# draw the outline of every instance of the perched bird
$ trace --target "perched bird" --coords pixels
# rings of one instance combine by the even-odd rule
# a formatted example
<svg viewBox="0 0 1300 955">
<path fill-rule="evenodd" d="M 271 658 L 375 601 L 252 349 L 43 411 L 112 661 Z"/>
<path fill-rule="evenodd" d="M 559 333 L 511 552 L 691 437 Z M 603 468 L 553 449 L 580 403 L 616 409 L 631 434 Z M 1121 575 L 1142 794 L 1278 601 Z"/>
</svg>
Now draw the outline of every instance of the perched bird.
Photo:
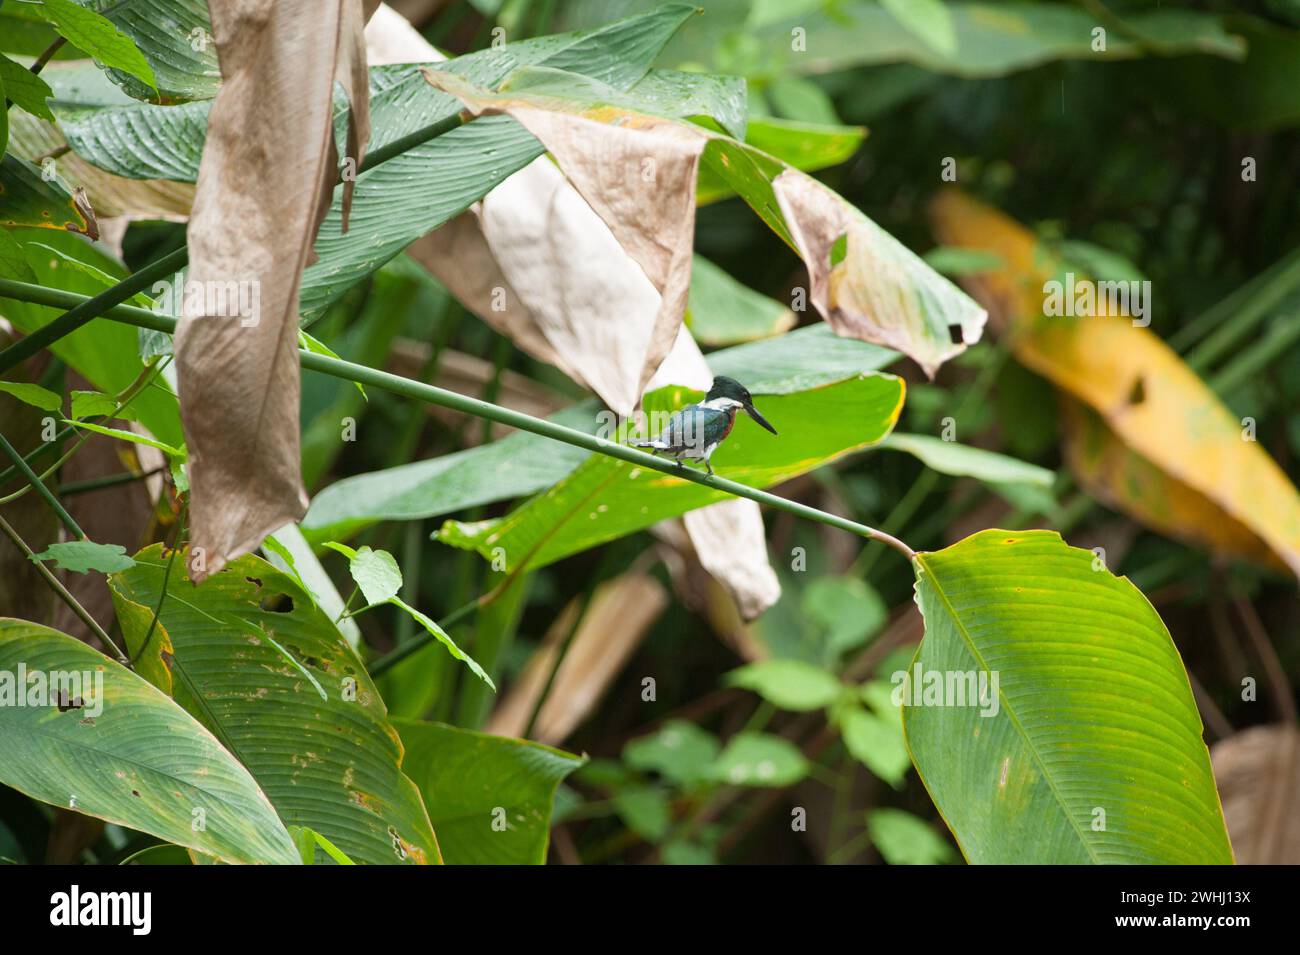
<svg viewBox="0 0 1300 955">
<path fill-rule="evenodd" d="M 632 446 L 649 449 L 653 454 L 665 454 L 674 457 L 679 466 L 683 466 L 683 458 L 703 460 L 710 476 L 714 473 L 710 463 L 710 457 L 719 444 L 730 434 L 736 419 L 737 411 L 742 409 L 760 425 L 775 435 L 777 430 L 755 410 L 749 390 L 730 377 L 716 376 L 704 401 L 688 406 L 673 414 L 659 434 L 647 440 L 635 439 L 628 441 Z"/>
</svg>

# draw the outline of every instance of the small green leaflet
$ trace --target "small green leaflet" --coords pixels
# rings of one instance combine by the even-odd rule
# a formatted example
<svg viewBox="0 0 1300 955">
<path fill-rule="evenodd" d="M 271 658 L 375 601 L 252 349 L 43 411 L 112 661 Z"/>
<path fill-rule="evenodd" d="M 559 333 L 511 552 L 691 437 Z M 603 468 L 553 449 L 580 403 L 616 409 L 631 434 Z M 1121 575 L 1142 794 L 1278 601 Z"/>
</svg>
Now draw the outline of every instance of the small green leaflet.
<svg viewBox="0 0 1300 955">
<path fill-rule="evenodd" d="M 118 417 L 130 420 L 138 420 L 130 409 L 118 410 L 118 400 L 112 396 L 96 391 L 73 390 L 71 394 L 71 419 L 82 419 L 96 416 L 111 417 Z"/>
<path fill-rule="evenodd" d="M 779 708 L 794 711 L 812 711 L 831 705 L 844 693 L 845 688 L 833 674 L 810 663 L 791 659 L 770 659 L 752 663 L 728 674 L 725 681 L 729 685 L 751 690 Z"/>
<path fill-rule="evenodd" d="M 156 90 L 157 84 L 153 70 L 133 41 L 115 27 L 113 23 L 98 13 L 68 0 L 44 0 L 42 7 L 45 16 L 61 36 L 105 66 L 119 69 L 137 78 Z"/>
<path fill-rule="evenodd" d="M 176 448 L 156 440 L 130 431 L 93 424 L 88 422 L 63 419 L 63 423 L 100 434 L 134 443 L 143 444 L 156 448 L 175 460 L 184 461 L 187 457 L 187 451 L 183 448 Z"/>
<path fill-rule="evenodd" d="M 319 846 L 336 863 L 340 865 L 356 865 L 351 859 L 331 842 L 319 833 L 308 827 L 290 826 L 289 832 L 302 856 L 303 863 L 307 865 L 314 864 L 316 846 Z"/>
<path fill-rule="evenodd" d="M 35 384 L 16 382 L 0 381 L 0 392 L 6 393 L 20 401 L 44 410 L 57 412 L 61 411 L 62 400 L 59 395 Z"/>
<path fill-rule="evenodd" d="M 87 540 L 56 543 L 51 545 L 43 552 L 32 556 L 33 561 L 54 561 L 57 568 L 78 573 L 94 571 L 105 573 L 115 573 L 135 566 L 135 561 L 125 553 L 125 548 L 119 545 L 98 543 Z"/>
<path fill-rule="evenodd" d="M 349 558 L 349 571 L 367 603 L 365 609 L 384 604 L 397 606 L 413 618 L 456 659 L 462 661 L 482 680 L 495 691 L 495 683 L 475 660 L 459 648 L 449 635 L 433 620 L 398 597 L 403 581 L 401 571 L 392 555 L 385 550 L 374 550 L 367 546 L 355 549 L 338 542 L 326 542 L 325 546 Z"/>
<path fill-rule="evenodd" d="M 0 278 L 10 278 L 35 283 L 39 280 L 24 254 L 22 246 L 7 229 L 0 229 Z"/>
<path fill-rule="evenodd" d="M 794 744 L 782 737 L 764 733 L 742 732 L 731 739 L 713 767 L 712 774 L 717 781 L 738 785 L 777 787 L 789 786 L 803 779 L 811 769 L 808 761 Z"/>
<path fill-rule="evenodd" d="M 44 120 L 54 123 L 55 117 L 45 101 L 54 94 L 47 83 L 38 75 L 0 53 L 0 85 L 6 97 L 22 109 Z"/>
</svg>

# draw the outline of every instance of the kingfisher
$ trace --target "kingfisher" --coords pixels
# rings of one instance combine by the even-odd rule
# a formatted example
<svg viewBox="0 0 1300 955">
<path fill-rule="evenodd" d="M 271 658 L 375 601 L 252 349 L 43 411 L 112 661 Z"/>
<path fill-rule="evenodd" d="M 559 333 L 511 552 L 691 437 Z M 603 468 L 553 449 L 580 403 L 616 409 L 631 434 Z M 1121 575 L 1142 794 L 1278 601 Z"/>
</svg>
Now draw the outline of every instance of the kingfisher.
<svg viewBox="0 0 1300 955">
<path fill-rule="evenodd" d="M 658 435 L 649 439 L 631 439 L 628 443 L 635 447 L 646 448 L 654 454 L 665 454 L 673 457 L 680 468 L 684 458 L 703 460 L 709 475 L 714 475 L 709 459 L 715 449 L 731 433 L 738 411 L 742 409 L 761 426 L 776 436 L 777 431 L 755 408 L 749 391 L 736 380 L 725 376 L 716 376 L 704 401 L 688 406 L 673 414 Z"/>
</svg>

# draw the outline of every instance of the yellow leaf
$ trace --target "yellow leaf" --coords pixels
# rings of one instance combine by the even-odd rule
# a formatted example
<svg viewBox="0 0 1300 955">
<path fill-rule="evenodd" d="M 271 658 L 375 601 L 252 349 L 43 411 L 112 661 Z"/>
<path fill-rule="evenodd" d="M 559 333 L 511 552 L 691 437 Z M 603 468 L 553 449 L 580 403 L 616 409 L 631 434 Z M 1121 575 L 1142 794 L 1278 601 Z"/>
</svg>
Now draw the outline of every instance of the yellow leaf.
<svg viewBox="0 0 1300 955">
<path fill-rule="evenodd" d="M 1246 439 L 1243 425 L 1160 337 L 1118 313 L 1076 317 L 1045 315 L 1045 283 L 1059 277 L 1061 264 L 1043 250 L 1031 232 L 1003 214 L 956 191 L 943 192 L 930 207 L 936 233 L 943 244 L 995 252 L 1004 265 L 968 278 L 967 287 L 986 307 L 1018 359 L 1097 414 L 1091 419 L 1067 401 L 1067 452 L 1081 485 L 1154 529 L 1231 555 L 1283 563 L 1300 576 L 1300 497 L 1290 479 L 1255 441 Z"/>
</svg>

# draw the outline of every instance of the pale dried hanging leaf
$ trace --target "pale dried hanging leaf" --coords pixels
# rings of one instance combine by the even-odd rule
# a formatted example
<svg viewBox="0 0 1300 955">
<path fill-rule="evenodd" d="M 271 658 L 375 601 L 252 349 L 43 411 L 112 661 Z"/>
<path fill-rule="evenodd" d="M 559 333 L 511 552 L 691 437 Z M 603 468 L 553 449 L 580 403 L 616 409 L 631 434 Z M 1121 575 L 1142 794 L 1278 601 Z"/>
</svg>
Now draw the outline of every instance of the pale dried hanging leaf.
<svg viewBox="0 0 1300 955">
<path fill-rule="evenodd" d="M 222 306 L 218 295 L 187 295 L 175 344 L 182 413 L 191 466 L 193 538 L 191 577 L 197 584 L 233 558 L 253 550 L 267 533 L 302 516 L 308 503 L 300 474 L 298 330 L 298 285 L 303 268 L 313 260 L 312 247 L 318 226 L 329 208 L 339 168 L 332 129 L 332 84 L 339 79 L 352 97 L 351 159 L 357 164 L 369 130 L 361 0 L 341 0 L 309 5 L 261 0 L 210 0 L 209 8 L 224 81 L 212 107 L 188 235 L 190 251 L 187 291 L 245 290 L 244 307 Z"/>
<path fill-rule="evenodd" d="M 514 187 L 540 199 L 528 229 L 533 241 L 495 239 L 490 227 L 495 205 L 492 194 L 484 200 L 482 213 L 486 238 L 508 278 L 514 269 L 531 280 L 544 271 L 553 275 L 539 290 L 515 278 L 514 289 L 529 288 L 527 303 L 555 350 L 570 360 L 570 349 L 578 343 L 584 353 L 599 355 L 599 361 L 584 361 L 582 377 L 619 414 L 628 414 L 676 339 L 683 318 L 690 281 L 695 209 L 695 191 L 701 155 L 708 140 L 698 128 L 640 115 L 635 123 L 611 125 L 574 113 L 534 107 L 522 99 L 479 97 L 473 87 L 451 75 L 425 70 L 430 84 L 461 99 L 474 115 L 506 112 L 542 142 L 563 172 L 562 177 L 548 164 L 535 163 L 516 176 L 530 175 L 532 182 L 519 181 Z M 652 316 L 647 314 L 650 297 L 625 276 L 602 277 L 582 259 L 607 245 L 611 237 L 633 261 L 658 297 Z M 634 388 L 611 378 L 610 346 L 623 354 L 611 364 L 625 364 L 629 348 L 643 359 Z M 590 274 L 586 285 L 594 295 L 580 298 L 581 313 L 570 305 L 571 290 L 555 272 L 557 268 Z M 595 341 L 584 313 L 619 319 L 616 333 Z M 568 211 L 582 200 L 600 218 L 584 223 Z M 607 295 L 610 290 L 630 286 L 638 294 L 626 306 Z M 573 196 L 556 178 L 566 178 L 581 197 Z M 536 240 L 551 235 L 539 250 Z M 513 206 L 503 214 L 514 219 Z M 597 220 L 606 228 L 592 228 Z"/>
<path fill-rule="evenodd" d="M 773 180 L 773 192 L 810 276 L 810 299 L 839 335 L 857 338 L 894 348 L 912 357 L 931 378 L 941 364 L 980 339 L 987 316 L 984 311 L 960 307 L 959 291 L 922 279 L 929 266 L 895 241 L 849 203 L 807 175 L 788 169 Z M 953 342 L 947 316 L 960 316 L 961 342 Z M 837 243 L 843 240 L 843 259 L 834 263 Z"/>
<path fill-rule="evenodd" d="M 598 585 L 572 639 L 537 716 L 531 738 L 554 746 L 564 741 L 593 709 L 669 602 L 663 586 L 649 574 L 630 573 Z M 572 626 L 570 615 L 563 626 L 553 626 L 541 648 L 532 656 L 522 675 L 489 720 L 486 731 L 499 735 L 518 737 L 527 732 L 527 725 L 553 669 L 565 636 Z"/>
<path fill-rule="evenodd" d="M 663 295 L 662 309 L 686 304 L 676 293 L 678 282 L 688 282 L 695 206 L 697 170 L 706 149 L 711 170 L 729 170 L 749 187 L 746 199 L 765 221 L 799 250 L 812 274 L 812 301 L 839 334 L 893 347 L 913 357 L 929 375 L 980 337 L 988 315 L 957 288 L 842 198 L 817 181 L 748 146 L 692 123 L 650 115 L 619 105 L 615 90 L 602 102 L 598 83 L 586 82 L 569 97 L 562 84 L 530 90 L 524 76 L 517 89 L 483 90 L 450 73 L 425 69 L 425 76 L 434 87 L 455 96 L 474 114 L 499 113 L 510 115 L 534 134 Z M 655 334 L 680 320 L 680 310 L 660 317 Z"/>
<path fill-rule="evenodd" d="M 679 221 L 673 225 L 671 249 L 654 235 L 632 234 L 654 268 L 648 272 L 620 242 L 625 232 L 640 231 L 627 223 L 617 236 L 601 215 L 646 219 L 645 210 L 658 208 L 659 159 L 636 152 L 607 160 L 633 173 L 634 183 L 616 181 L 591 188 L 614 190 L 608 201 L 619 205 L 599 215 L 545 156 L 508 178 L 469 211 L 413 244 L 407 251 L 448 286 L 454 295 L 527 353 L 558 368 L 599 395 L 616 414 L 631 415 L 644 391 L 674 383 L 706 391 L 713 379 L 705 360 L 681 320 L 690 274 L 690 250 L 693 243 L 695 168 L 675 167 Z M 779 598 L 780 588 L 767 557 L 761 513 L 756 503 L 736 499 L 692 513 L 686 526 L 701 560 L 737 602 L 747 619 L 757 616 Z M 365 31 L 371 63 L 436 61 L 442 58 L 400 15 L 381 5 Z M 599 156 L 584 156 L 585 178 L 601 177 Z M 650 279 L 661 276 L 677 298 L 669 300 Z M 641 224 L 654 230 L 663 224 L 657 220 Z M 644 172 L 653 170 L 655 182 L 645 182 Z M 621 198 L 617 191 L 630 186 L 632 192 Z"/>
<path fill-rule="evenodd" d="M 1247 729 L 1215 744 L 1211 751 L 1211 759 L 1236 860 L 1242 864 L 1300 864 L 1300 814 L 1296 808 L 1300 795 L 1300 731 L 1295 726 L 1278 724 Z"/>
</svg>

